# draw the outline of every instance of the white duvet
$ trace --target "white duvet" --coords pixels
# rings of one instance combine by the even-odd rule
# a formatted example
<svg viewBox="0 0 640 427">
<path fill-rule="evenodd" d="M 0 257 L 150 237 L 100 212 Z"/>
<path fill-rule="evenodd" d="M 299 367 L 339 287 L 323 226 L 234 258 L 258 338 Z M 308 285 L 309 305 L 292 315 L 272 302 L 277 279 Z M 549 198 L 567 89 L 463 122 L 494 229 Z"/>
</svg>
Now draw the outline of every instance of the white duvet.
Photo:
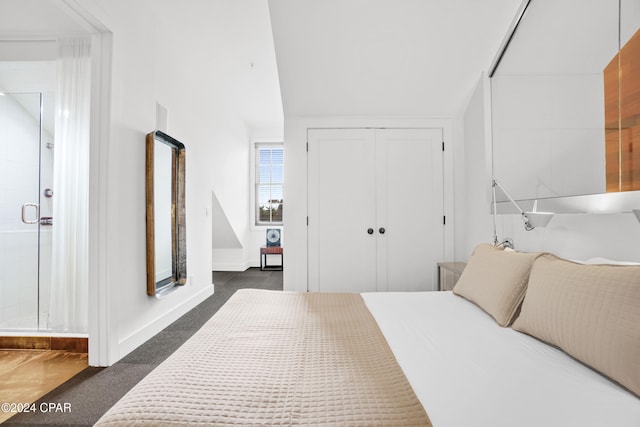
<svg viewBox="0 0 640 427">
<path fill-rule="evenodd" d="M 417 293 L 363 293 L 363 298 L 379 325 L 406 376 L 435 427 L 640 427 L 640 399 L 616 384 L 562 352 L 531 337 L 508 328 L 501 328 L 494 320 L 475 305 L 449 292 L 421 292 Z"/>
</svg>

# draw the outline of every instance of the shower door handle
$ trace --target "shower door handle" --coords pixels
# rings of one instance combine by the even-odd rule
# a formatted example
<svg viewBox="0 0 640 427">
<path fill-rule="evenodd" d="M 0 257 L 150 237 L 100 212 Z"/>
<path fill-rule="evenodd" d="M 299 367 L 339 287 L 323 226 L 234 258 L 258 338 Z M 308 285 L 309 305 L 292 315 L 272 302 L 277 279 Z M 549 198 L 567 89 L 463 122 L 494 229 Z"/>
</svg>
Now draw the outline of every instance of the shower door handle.
<svg viewBox="0 0 640 427">
<path fill-rule="evenodd" d="M 26 203 L 22 205 L 21 212 L 21 218 L 23 223 L 28 224 L 35 224 L 39 223 L 39 204 L 35 203 Z M 26 208 L 28 207 L 34 207 L 35 209 L 35 219 L 33 220 L 27 220 L 26 217 Z"/>
</svg>

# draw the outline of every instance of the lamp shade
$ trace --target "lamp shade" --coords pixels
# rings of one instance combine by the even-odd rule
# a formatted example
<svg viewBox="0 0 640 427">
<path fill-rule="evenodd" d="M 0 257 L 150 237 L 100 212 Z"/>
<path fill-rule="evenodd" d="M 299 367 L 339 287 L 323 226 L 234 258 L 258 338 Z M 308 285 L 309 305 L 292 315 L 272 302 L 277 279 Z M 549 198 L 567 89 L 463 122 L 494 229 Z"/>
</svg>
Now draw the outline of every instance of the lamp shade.
<svg viewBox="0 0 640 427">
<path fill-rule="evenodd" d="M 636 218 L 640 223 L 640 209 L 636 209 L 632 210 L 632 211 L 636 217 Z"/>
<path fill-rule="evenodd" d="M 525 212 L 524 216 L 525 215 L 528 219 L 528 223 L 534 228 L 539 227 L 545 227 L 549 222 L 554 215 L 554 213 L 550 212 Z"/>
</svg>

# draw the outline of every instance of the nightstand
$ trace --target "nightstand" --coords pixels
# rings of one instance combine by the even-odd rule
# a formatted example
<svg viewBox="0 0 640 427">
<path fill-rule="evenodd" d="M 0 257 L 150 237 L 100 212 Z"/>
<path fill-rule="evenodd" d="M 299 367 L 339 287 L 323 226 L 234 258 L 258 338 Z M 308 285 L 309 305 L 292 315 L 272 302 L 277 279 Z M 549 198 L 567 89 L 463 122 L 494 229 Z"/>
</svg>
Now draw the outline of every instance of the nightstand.
<svg viewBox="0 0 640 427">
<path fill-rule="evenodd" d="M 466 262 L 437 262 L 437 269 L 438 291 L 448 291 L 452 290 L 466 266 Z"/>
<path fill-rule="evenodd" d="M 280 246 L 264 246 L 260 248 L 260 271 L 272 270 L 283 271 L 283 248 Z M 267 259 L 268 255 L 280 255 L 280 265 L 267 265 Z"/>
</svg>

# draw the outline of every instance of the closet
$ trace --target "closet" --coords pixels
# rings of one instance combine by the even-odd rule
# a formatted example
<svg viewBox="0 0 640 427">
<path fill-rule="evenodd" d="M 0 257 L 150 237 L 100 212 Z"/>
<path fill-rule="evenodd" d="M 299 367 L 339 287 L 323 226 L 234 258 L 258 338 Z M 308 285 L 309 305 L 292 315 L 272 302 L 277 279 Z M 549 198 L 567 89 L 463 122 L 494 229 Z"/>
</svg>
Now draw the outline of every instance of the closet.
<svg viewBox="0 0 640 427">
<path fill-rule="evenodd" d="M 443 204 L 443 146 L 441 129 L 308 129 L 308 282 L 310 291 L 336 292 L 419 291 L 435 289 L 435 264 L 443 258 L 444 223 Z"/>
</svg>

